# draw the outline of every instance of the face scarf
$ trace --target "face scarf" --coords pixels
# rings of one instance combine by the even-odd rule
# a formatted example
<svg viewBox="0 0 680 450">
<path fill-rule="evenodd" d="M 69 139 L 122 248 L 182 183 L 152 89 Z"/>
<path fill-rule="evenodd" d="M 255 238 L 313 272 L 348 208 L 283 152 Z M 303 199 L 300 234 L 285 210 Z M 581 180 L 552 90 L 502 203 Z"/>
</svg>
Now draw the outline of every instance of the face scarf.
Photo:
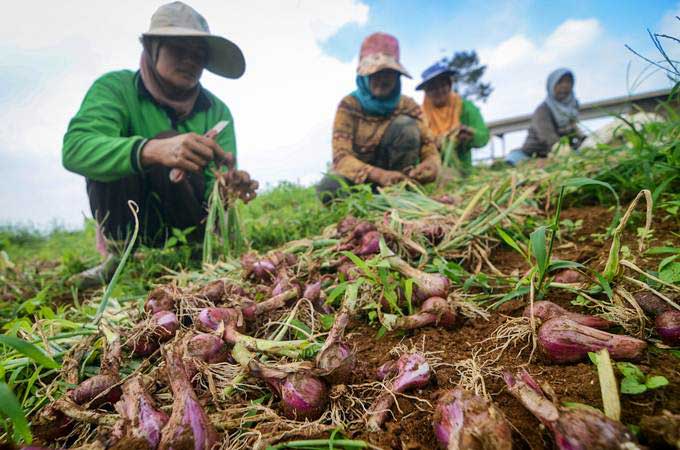
<svg viewBox="0 0 680 450">
<path fill-rule="evenodd" d="M 448 103 L 442 107 L 435 107 L 429 96 L 425 95 L 423 106 L 423 111 L 430 130 L 438 137 L 448 134 L 452 130 L 456 128 L 460 125 L 460 118 L 462 110 L 462 98 L 456 92 L 451 92 Z"/>
<path fill-rule="evenodd" d="M 575 82 L 573 74 L 569 69 L 561 68 L 552 72 L 549 76 L 547 82 L 547 96 L 545 101 L 550 110 L 560 132 L 567 131 L 572 128 L 578 117 L 578 111 L 579 105 L 578 100 L 574 97 L 573 88 L 568 97 L 559 102 L 555 97 L 554 90 L 555 86 L 563 76 L 570 75 Z"/>
<path fill-rule="evenodd" d="M 198 97 L 200 90 L 200 84 L 197 84 L 193 89 L 183 92 L 179 92 L 160 77 L 156 69 L 161 43 L 159 39 L 145 39 L 143 44 L 144 48 L 141 58 L 140 65 L 140 70 L 142 81 L 144 85 L 155 101 L 164 106 L 171 108 L 177 115 L 179 120 L 186 118 L 191 112 Z"/>
<path fill-rule="evenodd" d="M 356 78 L 357 89 L 352 94 L 360 103 L 364 112 L 370 115 L 384 116 L 388 116 L 397 108 L 401 95 L 401 87 L 400 78 L 398 78 L 394 89 L 386 99 L 379 99 L 373 96 L 370 90 L 369 80 L 369 76 L 358 76 Z"/>
</svg>

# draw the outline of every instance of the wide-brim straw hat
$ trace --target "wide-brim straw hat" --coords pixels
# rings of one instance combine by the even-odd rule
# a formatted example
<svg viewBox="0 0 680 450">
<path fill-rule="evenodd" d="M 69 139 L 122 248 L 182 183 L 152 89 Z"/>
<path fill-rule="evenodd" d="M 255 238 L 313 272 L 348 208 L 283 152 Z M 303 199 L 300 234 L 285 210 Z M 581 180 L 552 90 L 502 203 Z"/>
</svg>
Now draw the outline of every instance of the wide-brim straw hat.
<svg viewBox="0 0 680 450">
<path fill-rule="evenodd" d="M 378 32 L 371 35 L 364 39 L 360 51 L 359 64 L 357 68 L 357 73 L 362 76 L 368 76 L 383 70 L 390 69 L 398 72 L 409 78 L 412 77 L 400 62 L 399 47 L 398 41 L 395 37 L 385 33 Z"/>
<path fill-rule="evenodd" d="M 189 6 L 179 1 L 163 5 L 152 15 L 149 30 L 141 35 L 145 37 L 172 37 L 201 38 L 207 43 L 209 55 L 205 68 L 214 74 L 233 79 L 239 78 L 245 71 L 245 60 L 242 52 L 236 44 L 221 36 L 211 34 L 207 22 L 203 16 Z"/>
</svg>

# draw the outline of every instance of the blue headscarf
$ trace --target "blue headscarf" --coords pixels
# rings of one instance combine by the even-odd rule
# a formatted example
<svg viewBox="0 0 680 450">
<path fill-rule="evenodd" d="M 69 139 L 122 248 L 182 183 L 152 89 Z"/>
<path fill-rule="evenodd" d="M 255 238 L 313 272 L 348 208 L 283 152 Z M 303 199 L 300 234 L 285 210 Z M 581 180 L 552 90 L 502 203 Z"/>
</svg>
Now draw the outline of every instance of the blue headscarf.
<svg viewBox="0 0 680 450">
<path fill-rule="evenodd" d="M 356 82 L 358 89 L 351 94 L 357 98 L 365 112 L 370 115 L 384 116 L 388 116 L 397 108 L 401 94 L 401 86 L 400 77 L 398 78 L 394 89 L 390 95 L 384 99 L 379 99 L 373 96 L 370 90 L 369 81 L 369 76 L 363 76 L 357 75 Z"/>
<path fill-rule="evenodd" d="M 575 78 L 571 70 L 565 68 L 561 68 L 552 72 L 549 76 L 547 82 L 547 93 L 546 102 L 557 124 L 559 130 L 569 129 L 577 120 L 578 114 L 579 103 L 574 94 L 573 89 L 569 96 L 561 101 L 555 98 L 554 90 L 555 86 L 563 76 L 570 75 L 575 83 Z"/>
</svg>

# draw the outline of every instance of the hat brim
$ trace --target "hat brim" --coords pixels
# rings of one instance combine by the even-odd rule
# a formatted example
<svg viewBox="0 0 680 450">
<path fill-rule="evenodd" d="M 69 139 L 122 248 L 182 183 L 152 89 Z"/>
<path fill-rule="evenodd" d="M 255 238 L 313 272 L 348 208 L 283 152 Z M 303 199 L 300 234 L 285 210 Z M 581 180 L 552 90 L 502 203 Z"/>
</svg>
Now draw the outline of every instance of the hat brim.
<svg viewBox="0 0 680 450">
<path fill-rule="evenodd" d="M 208 33 L 186 28 L 178 27 L 162 27 L 142 34 L 143 36 L 152 37 L 174 37 L 201 38 L 205 39 L 209 49 L 209 59 L 205 67 L 209 71 L 217 75 L 232 79 L 236 79 L 242 76 L 245 71 L 246 64 L 243 54 L 239 47 L 234 43 L 226 38 Z"/>
<path fill-rule="evenodd" d="M 360 61 L 359 65 L 357 68 L 357 74 L 361 76 L 369 76 L 383 70 L 394 70 L 409 78 L 412 78 L 408 71 L 397 61 L 392 58 L 386 57 L 383 55 L 376 55 Z"/>
<path fill-rule="evenodd" d="M 455 76 L 455 72 L 451 70 L 443 70 L 442 72 L 436 73 L 425 79 L 421 81 L 421 83 L 416 86 L 415 89 L 418 90 L 423 90 L 426 85 L 431 81 L 436 78 L 442 75 L 447 74 L 451 77 Z"/>
</svg>

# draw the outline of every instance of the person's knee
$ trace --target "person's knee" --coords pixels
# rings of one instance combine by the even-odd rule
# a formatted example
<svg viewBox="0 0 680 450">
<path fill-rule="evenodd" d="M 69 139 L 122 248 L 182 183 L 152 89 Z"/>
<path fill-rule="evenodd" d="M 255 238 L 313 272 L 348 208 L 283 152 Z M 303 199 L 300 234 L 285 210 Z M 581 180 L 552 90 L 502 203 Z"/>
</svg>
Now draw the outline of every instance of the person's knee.
<svg viewBox="0 0 680 450">
<path fill-rule="evenodd" d="M 321 200 L 324 205 L 327 205 L 338 196 L 339 191 L 341 190 L 343 186 L 338 176 L 333 174 L 326 174 L 319 183 L 315 186 L 317 197 Z"/>
<path fill-rule="evenodd" d="M 417 121 L 412 117 L 405 115 L 398 115 L 392 122 L 389 127 L 394 135 L 396 142 L 405 147 L 419 147 L 421 136 Z"/>
</svg>

